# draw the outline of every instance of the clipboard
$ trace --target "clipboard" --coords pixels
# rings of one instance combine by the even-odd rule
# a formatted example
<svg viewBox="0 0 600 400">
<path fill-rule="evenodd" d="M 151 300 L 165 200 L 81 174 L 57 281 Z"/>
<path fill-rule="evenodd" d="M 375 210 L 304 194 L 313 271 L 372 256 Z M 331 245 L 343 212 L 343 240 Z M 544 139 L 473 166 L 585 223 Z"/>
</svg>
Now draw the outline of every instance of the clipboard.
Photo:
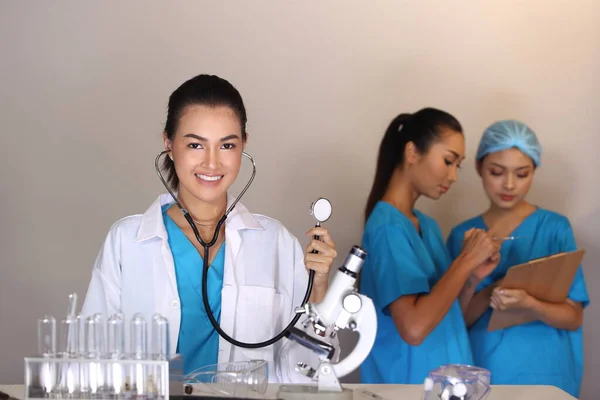
<svg viewBox="0 0 600 400">
<path fill-rule="evenodd" d="M 501 284 L 508 289 L 522 289 L 534 297 L 546 302 L 561 303 L 565 301 L 572 285 L 576 274 L 585 253 L 584 248 L 575 251 L 559 253 L 529 261 L 509 268 Z M 488 332 L 534 321 L 536 320 L 527 310 L 513 309 L 501 311 L 494 309 L 488 327 Z"/>
</svg>

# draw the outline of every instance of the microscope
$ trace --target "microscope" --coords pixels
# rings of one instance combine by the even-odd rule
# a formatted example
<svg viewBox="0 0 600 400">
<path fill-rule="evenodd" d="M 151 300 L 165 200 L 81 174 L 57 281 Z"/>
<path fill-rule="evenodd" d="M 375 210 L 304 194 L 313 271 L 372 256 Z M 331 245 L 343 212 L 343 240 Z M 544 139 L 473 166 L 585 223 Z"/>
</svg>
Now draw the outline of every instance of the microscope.
<svg viewBox="0 0 600 400">
<path fill-rule="evenodd" d="M 312 399 L 349 400 L 353 398 L 352 390 L 342 388 L 338 379 L 347 375 L 359 367 L 371 351 L 376 337 L 377 327 L 377 316 L 372 300 L 356 291 L 355 282 L 367 255 L 365 250 L 355 245 L 351 249 L 342 266 L 338 268 L 330 282 L 328 290 L 323 300 L 319 304 L 306 303 L 304 307 L 297 308 L 295 313 L 307 315 L 304 325 L 305 330 L 312 325 L 315 336 L 295 327 L 287 331 L 286 338 L 310 349 L 318 355 L 320 362 L 318 367 L 300 363 L 296 366 L 296 371 L 313 379 L 318 385 L 285 385 L 280 387 L 277 398 L 282 400 L 303 399 Z M 318 338 L 335 337 L 341 329 L 348 329 L 359 333 L 358 340 L 353 350 L 343 359 L 334 363 L 335 348 L 326 341 Z M 316 209 L 312 214 L 319 220 L 319 214 Z M 316 202 L 312 207 L 319 206 Z"/>
</svg>

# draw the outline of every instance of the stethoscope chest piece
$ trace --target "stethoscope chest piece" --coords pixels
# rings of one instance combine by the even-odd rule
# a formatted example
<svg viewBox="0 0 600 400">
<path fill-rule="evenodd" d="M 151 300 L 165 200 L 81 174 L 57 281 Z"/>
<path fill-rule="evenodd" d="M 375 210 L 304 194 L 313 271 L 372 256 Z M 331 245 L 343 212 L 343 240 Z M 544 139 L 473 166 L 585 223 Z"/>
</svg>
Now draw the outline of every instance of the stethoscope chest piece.
<svg viewBox="0 0 600 400">
<path fill-rule="evenodd" d="M 324 222 L 328 220 L 331 216 L 332 212 L 332 206 L 329 200 L 325 198 L 319 198 L 311 204 L 310 209 L 310 213 L 317 222 L 317 226 Z"/>
</svg>

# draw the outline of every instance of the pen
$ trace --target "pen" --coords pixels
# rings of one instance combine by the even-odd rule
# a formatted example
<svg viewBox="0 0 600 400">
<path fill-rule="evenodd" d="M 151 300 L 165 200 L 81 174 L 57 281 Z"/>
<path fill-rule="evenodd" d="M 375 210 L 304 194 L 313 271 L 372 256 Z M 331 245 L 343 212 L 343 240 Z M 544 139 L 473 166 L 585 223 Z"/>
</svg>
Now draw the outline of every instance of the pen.
<svg viewBox="0 0 600 400">
<path fill-rule="evenodd" d="M 520 237 L 516 236 L 507 236 L 509 237 L 498 238 L 494 238 L 494 240 L 499 241 L 515 240 L 516 239 Z"/>
</svg>

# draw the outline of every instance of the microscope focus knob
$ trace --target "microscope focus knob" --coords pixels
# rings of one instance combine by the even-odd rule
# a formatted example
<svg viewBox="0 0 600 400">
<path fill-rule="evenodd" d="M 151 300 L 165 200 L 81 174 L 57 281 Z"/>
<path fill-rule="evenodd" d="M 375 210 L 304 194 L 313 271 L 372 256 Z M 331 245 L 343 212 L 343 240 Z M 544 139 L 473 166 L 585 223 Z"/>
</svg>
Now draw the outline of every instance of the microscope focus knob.
<svg viewBox="0 0 600 400">
<path fill-rule="evenodd" d="M 360 298 L 357 294 L 353 293 L 352 294 L 348 294 L 343 300 L 343 306 L 345 310 L 349 313 L 354 314 L 361 310 L 362 302 Z"/>
</svg>

